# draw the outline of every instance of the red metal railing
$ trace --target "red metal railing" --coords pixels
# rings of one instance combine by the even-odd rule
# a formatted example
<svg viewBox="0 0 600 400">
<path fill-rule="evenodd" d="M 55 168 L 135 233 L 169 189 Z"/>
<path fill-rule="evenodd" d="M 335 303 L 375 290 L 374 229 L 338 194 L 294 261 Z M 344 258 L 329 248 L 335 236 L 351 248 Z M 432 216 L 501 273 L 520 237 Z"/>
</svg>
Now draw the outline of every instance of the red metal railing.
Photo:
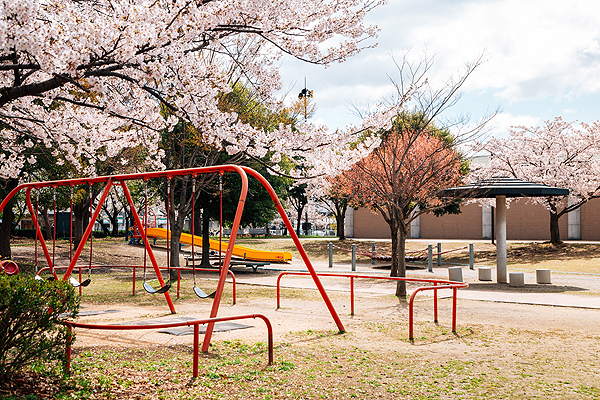
<svg viewBox="0 0 600 400">
<path fill-rule="evenodd" d="M 86 266 L 77 265 L 73 268 L 79 270 L 79 284 L 82 280 L 82 270 L 88 269 L 113 268 L 133 268 L 134 272 L 132 282 L 132 294 L 135 295 L 135 288 L 136 284 L 135 277 L 135 270 L 139 268 L 143 269 L 143 266 L 137 265 L 84 265 Z M 177 280 L 177 296 L 178 300 L 180 296 L 180 285 L 181 277 L 180 272 L 181 270 L 188 271 L 193 271 L 195 268 L 189 267 L 178 267 L 171 267 L 169 268 L 178 271 Z M 232 303 L 236 305 L 236 278 L 232 270 L 227 270 L 232 279 Z M 209 268 L 201 268 L 197 267 L 194 270 L 204 272 L 215 272 L 220 273 L 220 269 L 216 268 L 215 269 Z M 38 275 L 47 270 L 50 270 L 50 267 L 43 267 L 38 271 Z M 55 266 L 54 270 L 66 269 L 69 267 L 63 266 Z M 164 271 L 168 271 L 168 269 L 164 267 L 159 267 L 160 270 Z M 79 287 L 80 296 L 82 292 L 82 287 Z"/>
<path fill-rule="evenodd" d="M 272 365 L 274 360 L 273 351 L 273 331 L 272 326 L 268 318 L 261 314 L 245 314 L 247 315 L 227 316 L 203 319 L 180 322 L 146 325 L 108 325 L 86 324 L 67 321 L 63 322 L 71 330 L 76 327 L 78 328 L 102 330 L 132 330 L 157 329 L 186 326 L 194 326 L 193 363 L 193 377 L 198 377 L 199 347 L 199 325 L 212 324 L 217 322 L 239 320 L 243 319 L 258 318 L 262 319 L 266 325 L 268 333 L 268 365 Z M 67 360 L 66 369 L 68 373 L 70 371 L 71 349 L 71 344 L 69 341 L 66 351 Z"/>
<path fill-rule="evenodd" d="M 414 341 L 413 316 L 413 309 L 414 300 L 417 294 L 422 291 L 430 290 L 434 290 L 433 302 L 434 300 L 434 322 L 438 324 L 438 300 L 437 291 L 443 289 L 453 289 L 452 332 L 456 333 L 457 289 L 469 287 L 467 283 L 442 280 L 383 276 L 350 274 L 328 273 L 318 273 L 318 277 L 339 277 L 350 278 L 351 315 L 354 315 L 354 278 L 367 279 L 392 280 L 397 281 L 417 282 L 430 283 L 434 286 L 419 287 L 413 291 L 409 299 L 409 340 Z M 286 271 L 279 274 L 277 281 L 277 309 L 280 309 L 280 282 L 282 277 L 286 275 L 309 276 L 307 272 Z"/>
</svg>

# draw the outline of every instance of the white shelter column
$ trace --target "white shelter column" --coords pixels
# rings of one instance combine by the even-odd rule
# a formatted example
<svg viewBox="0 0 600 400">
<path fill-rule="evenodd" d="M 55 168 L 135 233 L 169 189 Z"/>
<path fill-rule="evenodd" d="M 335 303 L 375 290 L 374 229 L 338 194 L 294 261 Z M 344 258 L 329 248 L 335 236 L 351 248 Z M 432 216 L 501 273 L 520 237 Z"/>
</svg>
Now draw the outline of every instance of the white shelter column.
<svg viewBox="0 0 600 400">
<path fill-rule="evenodd" d="M 497 283 L 507 283 L 507 270 L 506 241 L 507 237 L 506 232 L 506 196 L 500 195 L 496 197 L 496 229 L 497 263 Z"/>
</svg>

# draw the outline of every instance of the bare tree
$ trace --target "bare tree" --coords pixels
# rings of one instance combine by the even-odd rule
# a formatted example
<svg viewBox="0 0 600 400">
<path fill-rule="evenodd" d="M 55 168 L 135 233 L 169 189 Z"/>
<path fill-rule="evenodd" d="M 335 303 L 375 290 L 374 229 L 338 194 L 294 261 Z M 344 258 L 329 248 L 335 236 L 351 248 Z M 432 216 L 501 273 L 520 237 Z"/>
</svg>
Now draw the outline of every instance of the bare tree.
<svg viewBox="0 0 600 400">
<path fill-rule="evenodd" d="M 391 129 L 370 133 L 381 138 L 381 145 L 368 156 L 357 163 L 340 178 L 352 205 L 368 207 L 381 214 L 390 227 L 392 242 L 392 259 L 391 276 L 406 277 L 405 243 L 411 221 L 421 214 L 432 212 L 440 214 L 447 212 L 459 212 L 458 201 L 441 196 L 442 189 L 461 184 L 467 172 L 468 164 L 460 150 L 461 145 L 481 134 L 491 115 L 471 128 L 465 128 L 468 122 L 465 118 L 443 122 L 442 113 L 459 101 L 459 89 L 482 61 L 481 57 L 467 66 L 465 72 L 456 80 L 450 79 L 439 88 L 434 88 L 427 76 L 434 62 L 432 58 L 427 58 L 416 64 L 412 64 L 405 58 L 399 66 L 400 80 L 395 82 L 396 96 L 393 100 L 402 107 L 395 117 Z M 398 281 L 396 296 L 406 297 L 406 282 Z"/>
</svg>

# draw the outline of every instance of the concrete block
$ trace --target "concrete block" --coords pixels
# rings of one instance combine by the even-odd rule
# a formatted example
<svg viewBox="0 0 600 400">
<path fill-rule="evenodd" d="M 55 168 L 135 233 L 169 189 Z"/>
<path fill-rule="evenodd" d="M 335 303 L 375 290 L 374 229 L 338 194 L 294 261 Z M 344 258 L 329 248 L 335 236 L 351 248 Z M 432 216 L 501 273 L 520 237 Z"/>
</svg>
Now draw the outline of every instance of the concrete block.
<svg viewBox="0 0 600 400">
<path fill-rule="evenodd" d="M 524 285 L 524 273 L 522 272 L 510 272 L 509 275 L 509 285 L 515 287 L 523 287 Z"/>
<path fill-rule="evenodd" d="M 492 279 L 492 271 L 491 267 L 478 267 L 478 277 L 480 281 L 491 281 Z"/>
<path fill-rule="evenodd" d="M 538 284 L 551 284 L 551 271 L 548 269 L 537 269 L 536 272 L 536 280 Z"/>
<path fill-rule="evenodd" d="M 462 271 L 462 267 L 458 266 L 456 267 L 448 267 L 449 279 L 451 281 L 459 282 L 463 282 Z"/>
</svg>

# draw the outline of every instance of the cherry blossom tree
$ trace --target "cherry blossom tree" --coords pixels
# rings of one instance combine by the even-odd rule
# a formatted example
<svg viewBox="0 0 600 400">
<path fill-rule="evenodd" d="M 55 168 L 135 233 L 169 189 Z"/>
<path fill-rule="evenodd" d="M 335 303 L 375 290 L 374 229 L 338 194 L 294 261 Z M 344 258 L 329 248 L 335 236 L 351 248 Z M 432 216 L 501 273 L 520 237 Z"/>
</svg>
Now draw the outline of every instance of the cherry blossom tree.
<svg viewBox="0 0 600 400">
<path fill-rule="evenodd" d="M 569 212 L 576 210 L 592 198 L 600 197 L 600 125 L 600 121 L 589 123 L 568 122 L 557 116 L 554 120 L 545 121 L 542 126 L 526 127 L 522 126 L 512 127 L 507 138 L 491 138 L 487 142 L 478 144 L 477 150 L 482 150 L 490 154 L 490 163 L 475 166 L 471 175 L 472 179 L 482 179 L 497 176 L 506 176 L 537 183 L 570 189 L 569 203 L 563 196 L 529 198 L 529 201 L 543 205 L 550 212 L 550 241 L 554 244 L 561 243 L 559 227 L 559 219 Z"/>
<path fill-rule="evenodd" d="M 200 129 L 211 132 L 210 143 L 220 146 L 225 142 L 227 152 L 249 151 L 260 157 L 269 149 L 278 152 L 307 151 L 324 140 L 322 129 L 307 130 L 300 136 L 285 125 L 273 132 L 265 132 L 236 120 L 236 114 L 218 110 L 218 96 L 231 90 L 225 69 L 234 65 L 246 79 L 268 97 L 281 85 L 275 63 L 285 54 L 313 63 L 326 64 L 344 59 L 359 52 L 365 41 L 376 34 L 376 29 L 363 24 L 365 14 L 381 2 L 368 0 L 326 1 L 309 0 L 278 2 L 266 0 L 236 1 L 189 1 L 185 0 L 145 1 L 1 0 L 0 6 L 0 121 L 2 128 L 2 152 L 0 156 L 0 176 L 17 177 L 25 163 L 35 163 L 35 154 L 29 151 L 37 141 L 53 149 L 59 163 L 67 161 L 93 175 L 93 163 L 82 164 L 81 160 L 110 157 L 123 148 L 144 144 L 155 165 L 159 167 L 161 154 L 157 146 L 159 132 L 183 119 Z M 160 113 L 160 105 L 169 108 L 171 117 L 165 120 Z M 329 46 L 325 42 L 333 38 L 337 44 Z"/>
<path fill-rule="evenodd" d="M 281 85 L 276 65 L 284 55 L 323 65 L 344 60 L 371 45 L 368 40 L 376 35 L 377 28 L 363 24 L 364 15 L 384 0 L 348 0 L 344 1 L 296 0 L 283 2 L 268 0 L 231 1 L 143 0 L 0 0 L 0 178 L 21 179 L 26 176 L 26 166 L 36 164 L 36 148 L 42 146 L 50 150 L 58 165 L 69 163 L 79 176 L 95 175 L 97 162 L 117 156 L 124 148 L 142 148 L 149 168 L 162 168 L 165 155 L 159 147 L 160 133 L 184 121 L 205 133 L 206 145 L 221 148 L 232 154 L 243 152 L 258 158 L 272 151 L 276 164 L 281 155 L 294 156 L 300 154 L 313 175 L 349 164 L 353 157 L 339 159 L 342 152 L 336 150 L 358 131 L 390 122 L 384 112 L 365 121 L 365 125 L 329 134 L 327 128 L 306 123 L 293 129 L 286 123 L 267 131 L 240 120 L 235 112 L 219 108 L 219 98 L 232 90 L 231 76 L 248 83 L 266 99 L 272 99 Z M 4 221 L 11 224 L 11 211 L 6 208 Z M 16 185 L 17 181 L 7 181 L 7 189 Z"/>
</svg>

